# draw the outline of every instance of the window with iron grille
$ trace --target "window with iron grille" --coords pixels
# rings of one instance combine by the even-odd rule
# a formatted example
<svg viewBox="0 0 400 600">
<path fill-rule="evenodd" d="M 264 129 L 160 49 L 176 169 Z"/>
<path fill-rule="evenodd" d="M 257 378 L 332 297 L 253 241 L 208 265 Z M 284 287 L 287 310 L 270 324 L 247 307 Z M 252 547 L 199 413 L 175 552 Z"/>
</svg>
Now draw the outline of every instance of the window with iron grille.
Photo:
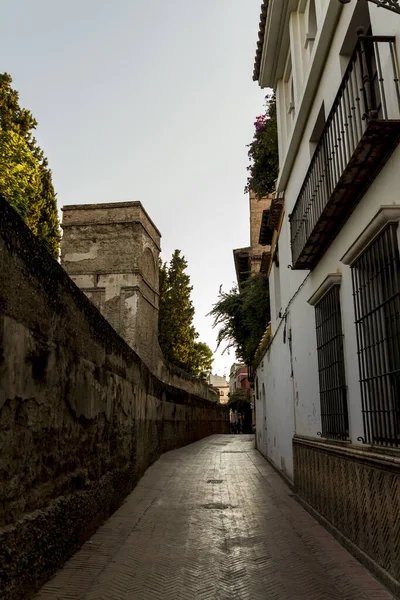
<svg viewBox="0 0 400 600">
<path fill-rule="evenodd" d="M 379 236 L 363 253 L 352 266 L 353 289 L 355 308 L 363 419 L 365 442 L 393 446 L 400 446 L 400 263 L 397 233 L 397 223 L 389 224 Z"/>
<path fill-rule="evenodd" d="M 323 437 L 342 439 L 347 439 L 348 433 L 347 390 L 345 377 L 343 343 L 340 302 L 340 285 L 334 285 L 322 298 L 315 307 L 317 346 L 319 378 L 321 412 L 322 430 Z"/>
</svg>

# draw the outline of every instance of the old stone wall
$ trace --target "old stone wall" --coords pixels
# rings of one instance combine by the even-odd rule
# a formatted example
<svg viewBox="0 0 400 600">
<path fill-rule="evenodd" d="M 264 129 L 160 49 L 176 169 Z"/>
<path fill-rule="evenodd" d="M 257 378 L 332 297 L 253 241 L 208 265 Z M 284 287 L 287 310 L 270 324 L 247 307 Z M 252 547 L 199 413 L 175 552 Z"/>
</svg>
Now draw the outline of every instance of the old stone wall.
<svg viewBox="0 0 400 600">
<path fill-rule="evenodd" d="M 254 273 L 259 273 L 261 266 L 262 255 L 265 250 L 266 252 L 266 247 L 259 244 L 260 228 L 262 219 L 263 211 L 269 208 L 271 204 L 272 195 L 259 199 L 257 197 L 251 190 L 249 194 L 250 218 L 250 244 L 249 257 L 250 271 Z"/>
<path fill-rule="evenodd" d="M 270 207 L 273 195 L 271 195 L 258 199 L 254 192 L 250 191 L 249 195 L 250 223 L 250 245 L 254 250 L 256 252 L 261 253 L 264 248 L 259 243 L 260 230 L 263 212 Z"/>
<path fill-rule="evenodd" d="M 119 334 L 139 355 L 143 359 L 153 372 L 161 354 L 158 343 L 159 276 L 158 271 L 158 261 L 161 235 L 139 201 L 122 203 L 73 205 L 63 207 L 63 236 L 61 246 L 61 264 L 76 284 L 91 300 Z"/>
<path fill-rule="evenodd" d="M 157 377 L 117 333 L 33 236 L 8 204 L 0 198 L 0 598 L 15 599 L 29 598 L 93 532 L 116 508 L 133 487 L 143 472 L 162 453 L 210 434 L 229 432 L 229 420 L 227 408 L 217 404 L 211 390 L 206 390 L 212 402 L 204 398 L 204 385 L 164 366 L 164 381 Z"/>
</svg>

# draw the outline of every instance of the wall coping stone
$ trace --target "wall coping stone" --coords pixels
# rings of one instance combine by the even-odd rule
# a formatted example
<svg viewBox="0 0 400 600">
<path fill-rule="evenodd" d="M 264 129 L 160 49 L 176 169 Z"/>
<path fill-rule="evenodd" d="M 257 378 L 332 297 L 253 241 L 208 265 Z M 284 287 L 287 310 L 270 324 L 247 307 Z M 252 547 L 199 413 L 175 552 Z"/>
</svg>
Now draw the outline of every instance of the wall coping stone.
<svg viewBox="0 0 400 600">
<path fill-rule="evenodd" d="M 320 451 L 344 457 L 353 460 L 366 463 L 372 466 L 391 471 L 396 473 L 400 473 L 400 449 L 379 447 L 366 444 L 362 446 L 353 444 L 349 441 L 339 441 L 329 440 L 325 438 L 317 439 L 305 436 L 294 435 L 293 440 L 293 444 L 301 445 L 310 447 Z"/>
</svg>

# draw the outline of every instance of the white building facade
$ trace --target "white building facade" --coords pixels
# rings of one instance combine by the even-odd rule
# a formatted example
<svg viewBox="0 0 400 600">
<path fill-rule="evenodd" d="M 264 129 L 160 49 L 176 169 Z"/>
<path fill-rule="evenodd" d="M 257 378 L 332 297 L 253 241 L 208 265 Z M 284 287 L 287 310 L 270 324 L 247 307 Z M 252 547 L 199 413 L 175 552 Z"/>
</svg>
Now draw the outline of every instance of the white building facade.
<svg viewBox="0 0 400 600">
<path fill-rule="evenodd" d="M 208 379 L 208 383 L 218 390 L 219 396 L 219 404 L 227 404 L 229 399 L 230 386 L 225 376 L 214 375 L 210 373 Z"/>
<path fill-rule="evenodd" d="M 262 7 L 259 38 L 254 75 L 260 86 L 272 88 L 276 91 L 280 166 L 276 192 L 275 217 L 269 274 L 272 335 L 256 371 L 256 437 L 258 449 L 293 483 L 299 498 L 397 593 L 400 589 L 400 233 L 400 98 L 399 73 L 400 15 L 366 0 L 342 3 L 337 0 L 264 0 Z"/>
</svg>

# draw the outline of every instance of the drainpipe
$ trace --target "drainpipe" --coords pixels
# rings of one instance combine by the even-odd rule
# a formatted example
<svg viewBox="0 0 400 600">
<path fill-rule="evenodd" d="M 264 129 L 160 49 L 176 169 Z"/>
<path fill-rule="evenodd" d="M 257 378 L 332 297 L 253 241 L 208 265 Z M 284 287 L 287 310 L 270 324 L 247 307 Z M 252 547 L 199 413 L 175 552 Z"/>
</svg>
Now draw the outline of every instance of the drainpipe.
<svg viewBox="0 0 400 600">
<path fill-rule="evenodd" d="M 290 358 L 290 363 L 291 373 L 293 392 L 293 417 L 294 435 L 297 431 L 296 424 L 296 395 L 295 390 L 294 373 L 293 362 L 292 339 L 292 331 L 291 326 L 288 330 L 288 339 Z M 285 320 L 285 328 L 286 330 L 287 315 L 286 313 Z"/>
</svg>

